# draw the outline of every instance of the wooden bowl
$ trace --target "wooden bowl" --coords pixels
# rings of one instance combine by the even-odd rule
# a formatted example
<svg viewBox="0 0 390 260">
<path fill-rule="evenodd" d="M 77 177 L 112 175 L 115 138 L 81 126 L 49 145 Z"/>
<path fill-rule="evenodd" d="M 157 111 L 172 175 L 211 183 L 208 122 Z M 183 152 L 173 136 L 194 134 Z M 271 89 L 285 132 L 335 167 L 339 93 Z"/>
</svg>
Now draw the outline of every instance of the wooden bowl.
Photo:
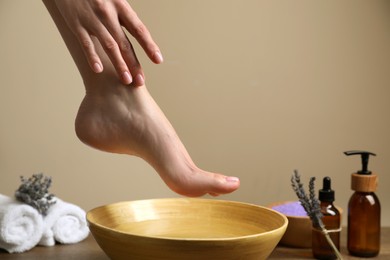
<svg viewBox="0 0 390 260">
<path fill-rule="evenodd" d="M 281 245 L 292 247 L 303 248 L 312 248 L 312 223 L 309 217 L 287 216 L 289 223 L 289 225 L 287 229 L 280 242 Z"/>
<path fill-rule="evenodd" d="M 308 216 L 296 216 L 286 215 L 289 224 L 283 236 L 280 241 L 280 244 L 284 246 L 300 248 L 312 248 L 312 222 Z M 273 208 L 284 204 L 295 203 L 295 201 L 283 201 L 281 202 L 277 202 L 269 205 L 268 207 L 272 209 Z"/>
<path fill-rule="evenodd" d="M 269 208 L 237 202 L 206 199 L 182 198 L 175 198 L 171 199 L 158 199 L 122 202 L 99 207 L 87 212 L 87 219 L 91 232 L 99 245 L 111 259 L 198 259 L 266 259 L 276 246 L 287 228 L 288 221 L 285 216 Z"/>
</svg>

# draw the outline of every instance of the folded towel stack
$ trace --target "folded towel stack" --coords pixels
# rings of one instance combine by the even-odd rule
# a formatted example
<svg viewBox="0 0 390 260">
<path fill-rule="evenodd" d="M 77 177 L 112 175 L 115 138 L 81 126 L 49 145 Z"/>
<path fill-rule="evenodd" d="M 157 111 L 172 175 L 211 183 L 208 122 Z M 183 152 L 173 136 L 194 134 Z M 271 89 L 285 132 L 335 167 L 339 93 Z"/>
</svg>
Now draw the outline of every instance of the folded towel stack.
<svg viewBox="0 0 390 260">
<path fill-rule="evenodd" d="M 15 199 L 0 194 L 0 247 L 11 253 L 18 253 L 30 250 L 37 245 L 50 246 L 54 245 L 56 241 L 64 244 L 68 244 L 80 242 L 88 236 L 89 232 L 85 217 L 86 213 L 82 209 L 75 205 L 63 201 L 57 198 L 57 202 L 50 208 L 46 217 L 39 214 L 37 210 L 30 206 L 20 202 Z"/>
</svg>

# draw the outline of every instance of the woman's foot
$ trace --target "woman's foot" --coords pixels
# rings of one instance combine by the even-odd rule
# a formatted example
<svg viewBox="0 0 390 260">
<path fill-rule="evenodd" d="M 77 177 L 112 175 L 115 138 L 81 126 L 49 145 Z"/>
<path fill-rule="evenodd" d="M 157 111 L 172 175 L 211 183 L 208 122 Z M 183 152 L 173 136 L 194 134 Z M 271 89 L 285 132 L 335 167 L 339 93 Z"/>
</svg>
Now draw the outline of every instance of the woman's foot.
<svg viewBox="0 0 390 260">
<path fill-rule="evenodd" d="M 207 193 L 214 195 L 229 193 L 239 188 L 239 179 L 234 177 L 227 177 L 223 175 L 204 171 L 196 167 L 171 125 L 148 92 L 145 86 L 139 87 L 132 87 L 116 84 L 116 86 L 87 86 L 86 95 L 80 107 L 76 120 L 76 132 L 80 140 L 93 147 L 108 152 L 127 154 L 141 157 L 154 167 L 164 181 L 173 191 L 186 196 L 200 196 Z"/>
</svg>

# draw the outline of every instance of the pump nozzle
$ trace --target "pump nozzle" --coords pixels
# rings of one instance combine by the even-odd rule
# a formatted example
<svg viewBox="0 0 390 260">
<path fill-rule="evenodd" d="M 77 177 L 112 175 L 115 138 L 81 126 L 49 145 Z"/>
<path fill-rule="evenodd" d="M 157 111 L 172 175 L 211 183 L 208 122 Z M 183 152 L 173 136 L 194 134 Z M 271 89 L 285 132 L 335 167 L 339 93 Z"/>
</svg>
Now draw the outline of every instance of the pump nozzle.
<svg viewBox="0 0 390 260">
<path fill-rule="evenodd" d="M 343 153 L 348 156 L 353 155 L 361 155 L 362 166 L 362 170 L 357 172 L 359 173 L 358 174 L 366 175 L 370 175 L 372 173 L 368 169 L 369 156 L 371 155 L 376 156 L 376 154 L 371 152 L 365 151 L 355 150 L 351 150 L 353 151 L 347 151 Z"/>
</svg>

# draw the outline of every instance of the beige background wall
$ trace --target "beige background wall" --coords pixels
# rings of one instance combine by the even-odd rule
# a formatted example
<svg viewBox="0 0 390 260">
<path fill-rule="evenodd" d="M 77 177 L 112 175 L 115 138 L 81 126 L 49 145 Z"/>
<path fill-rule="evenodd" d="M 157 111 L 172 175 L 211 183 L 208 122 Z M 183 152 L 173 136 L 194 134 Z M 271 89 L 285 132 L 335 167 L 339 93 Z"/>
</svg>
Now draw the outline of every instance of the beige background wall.
<svg viewBox="0 0 390 260">
<path fill-rule="evenodd" d="M 379 155 L 370 161 L 370 168 L 378 173 L 380 180 L 378 194 L 382 204 L 382 224 L 390 226 L 390 101 L 390 3 L 386 1 L 298 1 L 168 0 L 160 1 L 131 1 L 133 6 L 150 30 L 163 51 L 165 62 L 159 66 L 151 64 L 135 44 L 146 72 L 148 88 L 176 129 L 196 163 L 202 168 L 239 176 L 242 184 L 237 192 L 220 198 L 254 203 L 263 205 L 275 201 L 296 199 L 288 183 L 293 170 L 298 168 L 307 183 L 310 176 L 316 176 L 320 180 L 328 174 L 333 179 L 338 204 L 345 209 L 350 195 L 350 173 L 360 168 L 360 158 L 347 158 L 342 152 L 351 149 L 366 149 Z M 177 196 L 168 189 L 150 167 L 138 158 L 109 154 L 94 150 L 79 142 L 74 132 L 74 117 L 84 92 L 80 77 L 50 17 L 40 1 L 28 1 L 0 0 L 0 69 L 1 83 L 0 106 L 0 193 L 12 195 L 19 184 L 19 176 L 42 172 L 53 177 L 54 184 L 51 191 L 63 199 L 77 204 L 87 210 L 99 205 L 117 201 Z"/>
</svg>

